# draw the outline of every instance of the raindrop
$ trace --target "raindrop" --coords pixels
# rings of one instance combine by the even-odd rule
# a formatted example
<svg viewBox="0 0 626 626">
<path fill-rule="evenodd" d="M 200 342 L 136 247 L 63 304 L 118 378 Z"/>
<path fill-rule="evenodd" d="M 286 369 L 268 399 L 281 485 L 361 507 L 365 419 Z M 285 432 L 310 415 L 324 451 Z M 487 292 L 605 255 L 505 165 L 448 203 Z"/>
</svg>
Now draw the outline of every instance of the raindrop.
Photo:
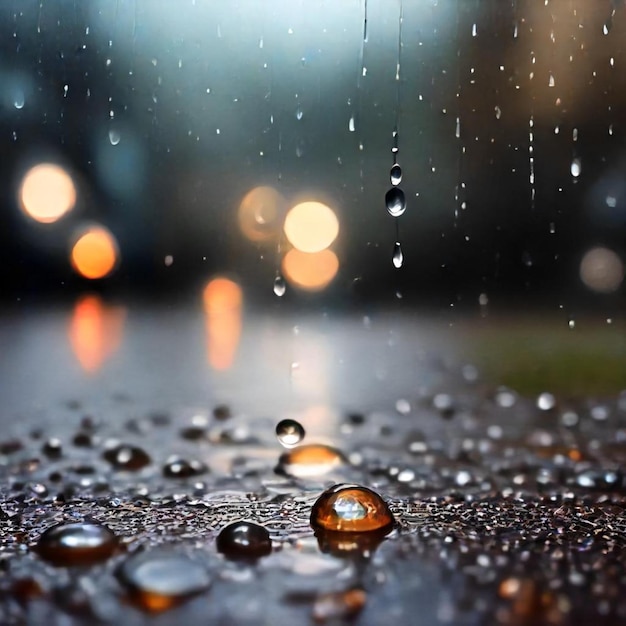
<svg viewBox="0 0 626 626">
<path fill-rule="evenodd" d="M 211 581 L 208 572 L 200 563 L 183 554 L 179 554 L 163 548 L 149 551 L 136 553 L 124 562 L 118 570 L 117 575 L 122 584 L 128 588 L 132 599 L 141 607 L 152 612 L 161 612 L 172 608 L 209 587 Z"/>
<path fill-rule="evenodd" d="M 390 215 L 394 217 L 399 217 L 406 211 L 406 200 L 404 192 L 398 187 L 393 187 L 385 194 L 385 201 L 387 209 Z"/>
<path fill-rule="evenodd" d="M 230 524 L 222 529 L 219 534 L 216 541 L 217 550 L 221 553 L 230 558 L 238 559 L 245 558 L 253 559 L 265 556 L 271 553 L 272 545 L 269 533 L 265 527 L 253 522 L 245 521 L 239 521 Z"/>
<path fill-rule="evenodd" d="M 397 412 L 402 415 L 406 415 L 410 413 L 411 409 L 411 406 L 408 400 L 401 398 L 396 401 L 395 406 Z"/>
<path fill-rule="evenodd" d="M 105 450 L 102 455 L 104 459 L 113 465 L 117 469 L 135 471 L 143 468 L 151 462 L 149 455 L 141 448 L 130 445 L 119 444 L 111 447 Z"/>
<path fill-rule="evenodd" d="M 550 73 L 549 80 L 549 87 L 554 87 L 555 85 L 555 80 L 553 75 L 551 74 Z"/>
<path fill-rule="evenodd" d="M 538 396 L 537 401 L 537 406 L 540 410 L 545 411 L 549 411 L 555 408 L 556 404 L 556 400 L 554 395 L 548 392 L 543 392 Z"/>
<path fill-rule="evenodd" d="M 163 468 L 163 475 L 168 478 L 186 478 L 198 476 L 206 472 L 207 468 L 205 464 L 195 459 L 188 460 L 176 455 L 173 455 L 168 458 Z"/>
<path fill-rule="evenodd" d="M 323 475 L 341 467 L 346 462 L 344 457 L 339 451 L 332 447 L 320 444 L 301 445 L 281 455 L 276 471 L 280 473 L 302 478 Z"/>
<path fill-rule="evenodd" d="M 296 111 L 296 118 L 297 120 L 301 120 L 303 116 L 303 112 L 300 106 L 299 108 L 299 105 Z"/>
<path fill-rule="evenodd" d="M 576 321 L 572 319 L 571 318 L 568 322 L 568 326 L 571 330 L 575 329 Z"/>
<path fill-rule="evenodd" d="M 570 171 L 571 171 L 571 175 L 576 178 L 580 176 L 581 170 L 581 162 L 579 158 L 574 158 L 571 164 Z"/>
<path fill-rule="evenodd" d="M 506 388 L 500 388 L 497 392 L 495 396 L 495 401 L 498 406 L 504 408 L 510 408 L 514 406 L 517 400 L 516 394 L 510 390 Z"/>
<path fill-rule="evenodd" d="M 16 92 L 13 103 L 15 108 L 19 110 L 23 108 L 25 103 L 25 98 L 24 93 L 20 90 Z"/>
<path fill-rule="evenodd" d="M 115 129 L 111 129 L 108 134 L 110 143 L 114 146 L 118 145 L 121 139 L 121 135 L 119 131 Z"/>
<path fill-rule="evenodd" d="M 47 529 L 41 536 L 36 547 L 36 552 L 44 559 L 54 565 L 63 566 L 88 566 L 108 559 L 116 549 L 118 544 L 117 538 L 111 530 L 99 524 L 82 523 L 59 524 Z"/>
<path fill-rule="evenodd" d="M 402 267 L 404 259 L 402 250 L 400 242 L 396 241 L 394 245 L 392 260 L 394 267 L 398 269 Z"/>
<path fill-rule="evenodd" d="M 276 296 L 281 297 L 285 294 L 286 290 L 286 284 L 283 278 L 280 275 L 275 278 L 273 285 L 273 291 Z"/>
<path fill-rule="evenodd" d="M 302 425 L 295 420 L 289 419 L 284 419 L 279 422 L 276 427 L 276 435 L 280 443 L 285 447 L 290 448 L 300 443 L 305 435 L 305 431 Z"/>
<path fill-rule="evenodd" d="M 390 179 L 392 185 L 397 186 L 401 182 L 402 178 L 402 171 L 400 166 L 396 162 L 392 167 L 390 171 Z"/>
<path fill-rule="evenodd" d="M 314 504 L 311 512 L 310 523 L 313 528 L 329 531 L 352 532 L 390 531 L 394 524 L 394 518 L 386 502 L 376 493 L 368 488 L 353 484 L 338 484 L 325 491 Z"/>
<path fill-rule="evenodd" d="M 472 37 L 476 37 L 477 35 L 477 26 L 475 22 L 472 27 Z"/>
<path fill-rule="evenodd" d="M 349 122 L 348 127 L 350 132 L 355 132 L 355 123 L 354 116 L 351 116 L 349 120 Z"/>
<path fill-rule="evenodd" d="M 460 138 L 460 119 L 458 116 L 456 119 L 456 123 L 455 136 L 457 139 Z"/>
<path fill-rule="evenodd" d="M 603 25 L 603 33 L 604 35 L 608 35 L 612 27 L 613 21 L 612 22 L 612 17 L 609 17 L 605 23 Z"/>
</svg>

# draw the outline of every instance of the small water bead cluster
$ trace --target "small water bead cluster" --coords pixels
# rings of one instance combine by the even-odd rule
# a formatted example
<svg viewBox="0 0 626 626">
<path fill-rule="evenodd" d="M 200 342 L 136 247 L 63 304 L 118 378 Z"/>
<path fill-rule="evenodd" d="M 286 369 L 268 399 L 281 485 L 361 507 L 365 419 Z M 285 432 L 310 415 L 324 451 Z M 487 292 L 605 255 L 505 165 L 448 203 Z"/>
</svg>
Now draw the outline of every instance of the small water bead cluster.
<svg viewBox="0 0 626 626">
<path fill-rule="evenodd" d="M 393 217 L 397 218 L 404 214 L 406 207 L 406 197 L 399 185 L 402 180 L 402 170 L 398 162 L 398 133 L 394 130 L 393 135 L 392 155 L 393 153 L 393 164 L 390 170 L 390 181 L 392 186 L 387 192 L 385 196 L 385 202 L 388 213 Z M 403 265 L 403 254 L 401 248 L 400 241 L 395 241 L 392 259 L 394 267 L 399 268 Z"/>
</svg>

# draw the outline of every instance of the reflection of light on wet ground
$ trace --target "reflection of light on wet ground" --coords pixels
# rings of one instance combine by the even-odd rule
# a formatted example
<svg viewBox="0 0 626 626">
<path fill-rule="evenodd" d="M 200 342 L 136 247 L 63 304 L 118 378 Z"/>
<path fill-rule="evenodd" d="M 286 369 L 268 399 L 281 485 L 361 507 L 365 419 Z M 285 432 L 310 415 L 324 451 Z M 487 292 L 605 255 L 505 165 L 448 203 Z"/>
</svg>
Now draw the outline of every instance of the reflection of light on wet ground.
<svg viewBox="0 0 626 626">
<path fill-rule="evenodd" d="M 211 367 L 217 370 L 225 370 L 230 368 L 234 362 L 241 333 L 242 321 L 243 293 L 238 284 L 231 280 L 220 277 L 210 281 L 204 289 L 203 298 L 204 302 L 208 360 Z"/>
<path fill-rule="evenodd" d="M 324 289 L 335 277 L 339 268 L 339 262 L 335 253 L 329 249 L 314 253 L 307 253 L 294 249 L 285 254 L 282 265 L 284 274 L 291 284 L 305 290 L 312 291 L 318 291 Z"/>
<path fill-rule="evenodd" d="M 69 340 L 77 359 L 84 370 L 91 373 L 96 371 L 118 350 L 121 345 L 126 314 L 126 309 L 122 307 L 113 307 L 105 304 L 99 296 L 93 295 L 88 295 L 80 298 L 75 304 L 70 321 L 69 332 Z"/>
<path fill-rule="evenodd" d="M 78 237 L 72 248 L 71 255 L 72 266 L 82 276 L 89 279 L 97 279 L 105 277 L 113 271 L 118 261 L 118 247 L 114 237 L 107 229 L 99 226 L 89 228 Z"/>
<path fill-rule="evenodd" d="M 76 188 L 70 175 L 60 166 L 50 163 L 42 163 L 31 168 L 25 175 L 22 181 L 19 192 L 19 199 L 22 210 L 31 218 L 41 223 L 54 223 L 74 207 L 76 200 Z"/>
<path fill-rule="evenodd" d="M 586 286 L 592 290 L 603 293 L 608 293 L 616 291 L 622 283 L 624 276 L 624 264 L 620 258 L 616 253 L 609 249 L 601 247 L 597 247 L 588 251 L 584 256 L 581 262 L 580 269 L 580 275 L 581 279 Z"/>
<path fill-rule="evenodd" d="M 313 253 L 322 251 L 333 243 L 339 232 L 339 223 L 336 215 L 332 209 L 322 203 L 309 201 L 301 203 L 293 207 L 286 216 L 284 227 L 285 234 L 290 243 L 297 249 L 303 252 Z"/>
<path fill-rule="evenodd" d="M 244 236 L 251 241 L 258 242 L 275 238 L 281 228 L 285 210 L 285 201 L 281 194 L 272 187 L 262 186 L 253 189 L 247 193 L 241 202 L 238 213 L 239 226 Z"/>
</svg>

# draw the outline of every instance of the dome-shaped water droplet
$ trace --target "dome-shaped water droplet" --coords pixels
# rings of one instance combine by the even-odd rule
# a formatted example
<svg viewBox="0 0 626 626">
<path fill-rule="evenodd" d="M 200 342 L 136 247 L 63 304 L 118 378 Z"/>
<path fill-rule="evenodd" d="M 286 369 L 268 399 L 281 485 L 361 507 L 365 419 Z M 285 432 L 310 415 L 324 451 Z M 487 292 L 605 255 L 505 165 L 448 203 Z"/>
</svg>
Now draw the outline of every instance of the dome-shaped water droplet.
<svg viewBox="0 0 626 626">
<path fill-rule="evenodd" d="M 332 487 L 323 493 L 314 504 L 310 519 L 311 527 L 327 531 L 350 532 L 363 532 L 391 530 L 394 523 L 394 518 L 386 502 L 376 493 L 368 488 L 353 484 L 340 484 Z"/>
<path fill-rule="evenodd" d="M 197 594 L 208 588 L 211 582 L 208 572 L 202 564 L 183 554 L 179 554 L 171 550 L 162 548 L 144 552 L 136 553 L 124 562 L 118 570 L 117 575 L 122 584 L 129 590 L 131 598 L 141 607 L 152 612 L 160 612 L 173 608 L 192 596 Z"/>
<path fill-rule="evenodd" d="M 390 179 L 392 185 L 396 186 L 401 183 L 402 177 L 402 172 L 401 168 L 399 164 L 395 163 L 392 167 L 390 171 Z"/>
<path fill-rule="evenodd" d="M 268 555 L 272 549 L 271 539 L 268 531 L 265 527 L 253 522 L 245 521 L 239 521 L 230 524 L 222 529 L 217 538 L 216 543 L 218 551 L 230 558 L 248 558 L 253 559 Z"/>
<path fill-rule="evenodd" d="M 301 445 L 281 455 L 276 471 L 285 474 L 301 478 L 317 476 L 328 473 L 344 465 L 346 461 L 343 455 L 337 450 L 329 446 L 318 444 Z"/>
<path fill-rule="evenodd" d="M 286 290 L 286 284 L 282 276 L 276 276 L 273 285 L 273 291 L 276 296 L 281 297 L 285 294 Z"/>
<path fill-rule="evenodd" d="M 398 187 L 393 187 L 385 194 L 385 201 L 387 209 L 390 215 L 394 217 L 399 217 L 406 211 L 406 200 L 404 192 Z"/>
<path fill-rule="evenodd" d="M 36 547 L 37 553 L 45 560 L 55 565 L 62 566 L 88 566 L 108 559 L 116 549 L 118 544 L 117 538 L 111 530 L 99 524 L 81 523 L 68 523 L 54 526 L 46 530 L 41 536 Z"/>
<path fill-rule="evenodd" d="M 109 448 L 104 451 L 102 455 L 104 459 L 113 465 L 117 469 L 135 471 L 143 468 L 151 462 L 149 455 L 142 449 L 136 446 L 120 444 Z"/>
<path fill-rule="evenodd" d="M 305 430 L 299 422 L 291 419 L 284 419 L 279 422 L 276 427 L 276 435 L 280 443 L 285 447 L 290 448 L 300 443 L 305 435 Z"/>
<path fill-rule="evenodd" d="M 392 260 L 394 267 L 398 269 L 398 268 L 402 267 L 404 258 L 400 242 L 395 242 L 393 251 Z"/>
<path fill-rule="evenodd" d="M 114 146 L 118 145 L 121 139 L 121 135 L 119 131 L 115 129 L 110 129 L 108 134 L 110 143 Z"/>
<path fill-rule="evenodd" d="M 174 455 L 168 458 L 163 468 L 163 476 L 170 478 L 187 478 L 200 475 L 206 472 L 207 468 L 205 464 L 195 459 L 188 460 L 177 455 Z"/>
</svg>

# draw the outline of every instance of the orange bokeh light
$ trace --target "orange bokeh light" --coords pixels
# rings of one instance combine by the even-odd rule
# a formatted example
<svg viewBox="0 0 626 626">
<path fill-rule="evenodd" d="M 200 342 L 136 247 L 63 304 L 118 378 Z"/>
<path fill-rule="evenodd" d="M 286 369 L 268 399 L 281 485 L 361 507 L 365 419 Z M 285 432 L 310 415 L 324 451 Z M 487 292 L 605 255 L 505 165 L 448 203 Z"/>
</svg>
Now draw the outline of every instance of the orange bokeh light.
<svg viewBox="0 0 626 626">
<path fill-rule="evenodd" d="M 123 329 L 126 316 L 126 309 L 122 307 L 111 307 L 104 304 L 101 298 L 95 295 L 87 295 L 78 299 L 74 307 L 69 328 L 69 339 L 73 350 L 80 364 L 86 372 L 92 373 L 100 369 L 106 359 L 118 350 L 122 341 Z"/>
<path fill-rule="evenodd" d="M 284 227 L 284 231 L 287 238 L 294 247 L 302 252 L 313 253 L 322 251 L 332 244 L 339 232 L 339 223 L 336 215 L 332 209 L 319 202 L 310 201 L 300 203 L 292 208 L 286 216 Z"/>
<path fill-rule="evenodd" d="M 118 261 L 118 248 L 115 238 L 107 229 L 98 226 L 88 228 L 77 240 L 71 250 L 71 263 L 75 270 L 84 277 L 90 279 L 97 279 L 105 277 L 113 271 Z"/>
<path fill-rule="evenodd" d="M 204 289 L 203 297 L 206 320 L 207 354 L 209 363 L 215 370 L 226 370 L 230 368 L 234 361 L 241 333 L 242 323 L 243 295 L 241 288 L 236 282 L 226 278 L 219 277 L 210 281 Z"/>
<path fill-rule="evenodd" d="M 302 289 L 310 291 L 318 291 L 324 289 L 334 278 L 338 272 L 339 262 L 335 253 L 330 250 L 324 250 L 312 254 L 293 249 L 285 255 L 282 265 L 284 275 L 290 283 Z"/>
<path fill-rule="evenodd" d="M 47 224 L 55 222 L 73 208 L 76 202 L 77 194 L 75 185 L 70 175 L 60 166 L 50 163 L 42 163 L 31 168 L 25 175 L 20 186 L 19 193 L 20 205 L 24 213 L 36 221 Z"/>
<path fill-rule="evenodd" d="M 284 198 L 275 188 L 267 186 L 262 186 L 254 188 L 245 195 L 240 204 L 238 214 L 239 227 L 245 237 L 251 241 L 260 242 L 275 238 L 281 227 L 286 205 Z"/>
</svg>

